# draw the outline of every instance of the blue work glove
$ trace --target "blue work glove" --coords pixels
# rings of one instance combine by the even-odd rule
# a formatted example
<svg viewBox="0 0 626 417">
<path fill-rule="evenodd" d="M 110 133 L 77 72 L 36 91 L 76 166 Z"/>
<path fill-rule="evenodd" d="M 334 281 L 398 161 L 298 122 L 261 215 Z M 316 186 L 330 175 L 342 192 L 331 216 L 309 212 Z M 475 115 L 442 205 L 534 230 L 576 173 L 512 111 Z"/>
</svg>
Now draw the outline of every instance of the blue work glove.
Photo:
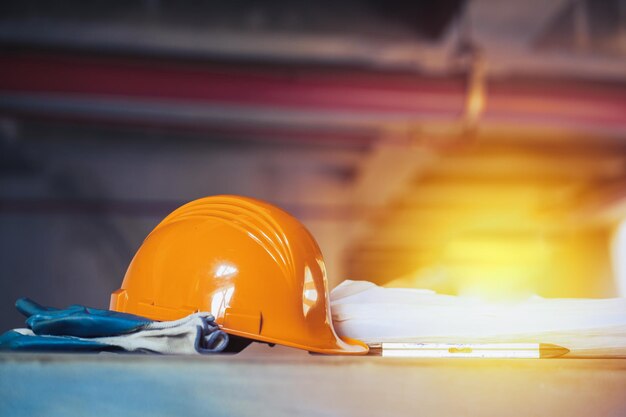
<svg viewBox="0 0 626 417">
<path fill-rule="evenodd" d="M 37 351 L 122 351 L 166 353 L 209 353 L 223 351 L 228 343 L 228 335 L 219 329 L 210 313 L 196 313 L 179 320 L 166 322 L 156 322 L 143 317 L 106 310 L 94 309 L 79 305 L 73 305 L 65 309 L 59 309 L 42 306 L 26 298 L 21 298 L 16 303 L 17 309 L 27 317 L 26 323 L 29 329 L 15 329 L 0 336 L 0 350 Z"/>
<path fill-rule="evenodd" d="M 27 298 L 21 298 L 16 301 L 16 309 L 27 317 L 26 324 L 36 335 L 49 335 L 82 337 L 87 338 L 113 336 L 133 332 L 153 322 L 147 318 L 113 311 L 90 308 L 80 305 L 72 305 L 64 309 L 42 306 Z"/>
<path fill-rule="evenodd" d="M 0 351 L 40 351 L 59 351 L 63 352 L 92 351 L 124 351 L 120 347 L 109 345 L 90 339 L 85 339 L 67 336 L 40 336 L 36 335 L 29 329 L 15 329 L 6 332 L 0 336 Z"/>
</svg>

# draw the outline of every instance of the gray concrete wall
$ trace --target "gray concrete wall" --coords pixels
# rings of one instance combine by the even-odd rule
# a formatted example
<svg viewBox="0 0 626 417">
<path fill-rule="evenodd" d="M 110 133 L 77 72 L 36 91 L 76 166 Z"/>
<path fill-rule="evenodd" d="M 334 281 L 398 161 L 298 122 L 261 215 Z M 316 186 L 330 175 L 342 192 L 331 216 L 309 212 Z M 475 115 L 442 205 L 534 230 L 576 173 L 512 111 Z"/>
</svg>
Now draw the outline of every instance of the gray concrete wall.
<svg viewBox="0 0 626 417">
<path fill-rule="evenodd" d="M 0 329 L 21 326 L 23 321 L 12 305 L 17 297 L 26 296 L 46 305 L 61 306 L 76 303 L 107 308 L 111 291 L 119 287 L 128 263 L 146 235 L 169 212 L 187 201 L 214 194 L 240 194 L 267 200 L 283 207 L 302 220 L 316 237 L 326 257 L 331 286 L 342 280 L 341 257 L 345 242 L 347 222 L 345 207 L 350 197 L 351 173 L 360 151 L 352 149 L 333 149 L 316 146 L 287 144 L 240 143 L 207 137 L 124 133 L 85 129 L 46 129 L 25 127 L 19 131 L 8 151 L 6 167 L 0 174 Z"/>
</svg>

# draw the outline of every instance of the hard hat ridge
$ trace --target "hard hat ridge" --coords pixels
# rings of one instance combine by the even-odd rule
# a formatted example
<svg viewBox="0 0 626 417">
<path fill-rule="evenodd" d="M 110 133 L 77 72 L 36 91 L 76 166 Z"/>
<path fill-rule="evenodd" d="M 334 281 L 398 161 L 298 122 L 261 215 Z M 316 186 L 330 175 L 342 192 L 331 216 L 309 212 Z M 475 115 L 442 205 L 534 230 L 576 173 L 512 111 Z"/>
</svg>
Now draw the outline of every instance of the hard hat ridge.
<svg viewBox="0 0 626 417">
<path fill-rule="evenodd" d="M 153 233 L 163 227 L 178 221 L 213 218 L 226 223 L 241 230 L 265 249 L 281 268 L 286 276 L 295 274 L 293 255 L 283 228 L 275 221 L 269 213 L 257 204 L 252 204 L 238 197 L 224 195 L 213 197 L 210 202 L 205 199 L 196 200 L 181 207 L 169 215 L 154 229 Z"/>
</svg>

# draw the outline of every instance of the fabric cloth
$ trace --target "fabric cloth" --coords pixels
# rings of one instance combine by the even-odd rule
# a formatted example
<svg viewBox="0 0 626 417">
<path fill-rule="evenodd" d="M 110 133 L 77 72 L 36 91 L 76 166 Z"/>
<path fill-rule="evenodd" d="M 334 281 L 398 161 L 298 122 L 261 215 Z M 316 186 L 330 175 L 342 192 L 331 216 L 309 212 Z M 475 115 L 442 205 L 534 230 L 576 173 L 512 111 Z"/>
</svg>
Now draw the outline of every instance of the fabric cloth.
<svg viewBox="0 0 626 417">
<path fill-rule="evenodd" d="M 553 343 L 570 349 L 570 356 L 594 356 L 626 357 L 626 298 L 602 299 L 547 299 L 536 296 L 515 303 L 490 303 L 473 298 L 438 294 L 433 291 L 417 289 L 383 288 L 369 282 L 348 280 L 336 287 L 330 294 L 332 316 L 335 329 L 340 336 L 355 338 L 370 344 L 386 342 L 497 343 L 529 342 L 536 343 Z"/>
<path fill-rule="evenodd" d="M 94 309 L 79 305 L 73 305 L 65 309 L 59 309 L 43 306 L 23 297 L 16 302 L 17 309 L 27 316 L 26 324 L 28 328 L 11 330 L 0 336 L 0 350 L 33 351 L 118 351 L 178 354 L 210 353 L 223 351 L 228 344 L 228 335 L 219 329 L 210 313 L 196 313 L 175 321 L 156 322 L 143 317 L 106 310 Z"/>
</svg>

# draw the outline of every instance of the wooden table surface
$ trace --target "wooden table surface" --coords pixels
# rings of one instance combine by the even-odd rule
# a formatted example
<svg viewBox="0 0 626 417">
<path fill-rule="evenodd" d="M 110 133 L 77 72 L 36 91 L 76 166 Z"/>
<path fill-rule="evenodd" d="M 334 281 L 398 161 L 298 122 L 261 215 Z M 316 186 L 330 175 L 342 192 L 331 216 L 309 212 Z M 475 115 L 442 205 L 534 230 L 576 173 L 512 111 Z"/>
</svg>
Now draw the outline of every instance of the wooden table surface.
<svg viewBox="0 0 626 417">
<path fill-rule="evenodd" d="M 373 357 L 346 357 L 313 355 L 293 349 L 255 344 L 238 355 L 182 356 L 96 354 L 0 354 L 0 415 L 16 417 L 25 416 L 67 417 L 80 416 L 204 416 L 424 416 L 522 416 L 527 417 L 626 416 L 626 359 L 519 359 L 515 360 L 455 359 L 408 359 Z"/>
</svg>

